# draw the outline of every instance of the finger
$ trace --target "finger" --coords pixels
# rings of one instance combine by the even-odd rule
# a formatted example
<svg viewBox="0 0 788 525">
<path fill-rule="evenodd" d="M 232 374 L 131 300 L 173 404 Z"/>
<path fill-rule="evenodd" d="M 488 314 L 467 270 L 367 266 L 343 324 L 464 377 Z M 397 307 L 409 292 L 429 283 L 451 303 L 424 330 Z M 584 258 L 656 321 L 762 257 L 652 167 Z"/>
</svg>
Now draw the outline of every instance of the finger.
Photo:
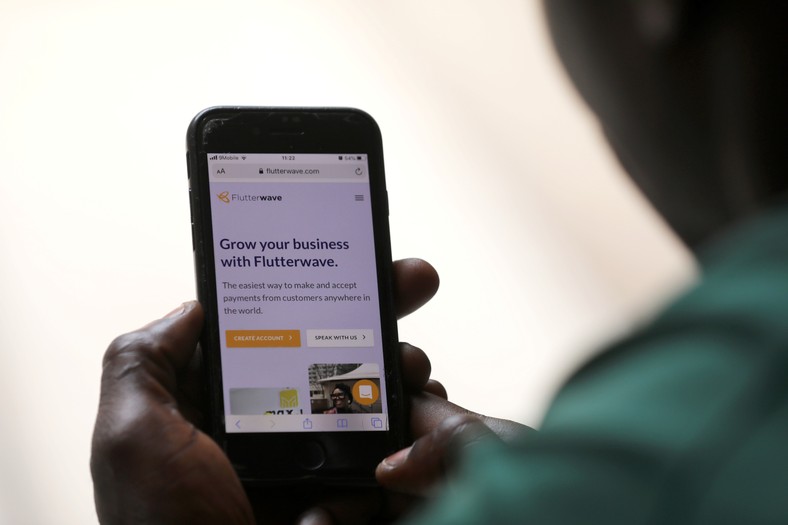
<svg viewBox="0 0 788 525">
<path fill-rule="evenodd" d="M 447 401 L 448 397 L 447 392 L 443 384 L 436 380 L 431 379 L 424 385 L 423 389 L 424 391 L 441 398 Z"/>
<path fill-rule="evenodd" d="M 433 431 L 419 439 L 410 447 L 402 450 L 383 460 L 376 469 L 376 476 L 379 483 L 387 489 L 412 494 L 425 494 L 454 467 L 467 448 L 487 439 L 497 439 L 494 433 L 475 416 L 465 414 L 453 416 L 445 420 Z"/>
<path fill-rule="evenodd" d="M 179 409 L 185 418 L 201 429 L 205 429 L 207 413 L 208 393 L 205 387 L 205 377 L 203 373 L 203 357 L 199 343 L 187 366 L 179 370 L 177 379 L 178 387 L 176 395 L 176 399 Z"/>
<path fill-rule="evenodd" d="M 395 308 L 398 318 L 402 318 L 416 310 L 432 298 L 438 290 L 439 284 L 439 278 L 435 269 L 428 263 L 420 259 L 411 258 L 393 262 L 393 273 Z"/>
<path fill-rule="evenodd" d="M 521 438 L 529 433 L 534 432 L 532 428 L 513 421 L 483 415 L 468 410 L 434 394 L 423 391 L 423 392 L 410 395 L 410 430 L 414 438 L 418 438 L 431 432 L 446 419 L 458 415 L 470 415 L 479 419 L 500 438 L 505 441 L 510 441 Z"/>
<path fill-rule="evenodd" d="M 177 416 L 177 407 L 178 371 L 188 364 L 195 349 L 203 320 L 202 310 L 197 302 L 187 302 L 163 318 L 153 322 L 138 330 L 118 337 L 110 345 L 104 357 L 98 417 L 94 437 L 98 442 L 111 441 L 133 428 L 137 420 L 161 416 L 169 419 L 169 414 Z"/>
<path fill-rule="evenodd" d="M 324 509 L 317 507 L 305 511 L 297 520 L 297 525 L 333 525 L 333 521 L 330 514 Z"/>
<path fill-rule="evenodd" d="M 140 427 L 140 421 L 176 421 L 181 432 L 190 432 L 190 428 L 174 409 L 178 406 L 176 402 L 178 369 L 187 365 L 194 351 L 202 322 L 202 311 L 197 303 L 189 301 L 163 318 L 153 322 L 138 330 L 116 338 L 105 352 L 98 414 L 94 437 L 95 444 L 111 443 L 125 439 Z"/>
<path fill-rule="evenodd" d="M 441 424 L 446 419 L 456 415 L 467 415 L 478 416 L 478 415 L 453 403 L 439 396 L 426 392 L 420 392 L 410 396 L 410 425 L 411 433 L 414 438 L 419 438 L 431 432 Z"/>
<path fill-rule="evenodd" d="M 359 525 L 371 523 L 379 523 L 383 510 L 383 496 L 380 488 L 360 488 L 352 489 L 348 487 L 323 490 L 313 502 L 311 508 L 299 517 L 298 521 L 299 525 L 331 525 L 335 524 L 342 525 Z"/>
<path fill-rule="evenodd" d="M 98 416 L 94 438 L 99 442 L 111 440 L 132 428 L 138 420 L 160 416 L 168 419 L 174 415 L 178 421 L 176 406 L 178 372 L 187 366 L 196 346 L 203 318 L 202 310 L 197 302 L 188 302 L 161 319 L 153 322 L 136 331 L 118 337 L 110 345 L 104 357 Z"/>
<path fill-rule="evenodd" d="M 128 335 L 147 333 L 150 338 L 158 342 L 158 350 L 179 369 L 186 367 L 191 360 L 199 338 L 204 318 L 202 307 L 197 301 L 188 301 L 162 318 L 151 322 L 141 329 Z"/>
<path fill-rule="evenodd" d="M 431 371 L 431 364 L 426 354 L 420 349 L 407 343 L 399 343 L 403 381 L 406 391 L 417 392 L 421 391 L 427 385 Z"/>
<path fill-rule="evenodd" d="M 152 322 L 140 329 L 118 337 L 110 345 L 104 356 L 102 384 L 108 383 L 103 390 L 117 392 L 117 389 L 106 388 L 115 383 L 127 384 L 131 386 L 140 386 L 140 377 L 150 377 L 153 383 L 165 387 L 170 394 L 174 393 L 177 372 L 188 365 L 194 353 L 198 341 L 203 320 L 202 308 L 197 302 L 192 301 L 186 303 L 163 318 Z"/>
</svg>

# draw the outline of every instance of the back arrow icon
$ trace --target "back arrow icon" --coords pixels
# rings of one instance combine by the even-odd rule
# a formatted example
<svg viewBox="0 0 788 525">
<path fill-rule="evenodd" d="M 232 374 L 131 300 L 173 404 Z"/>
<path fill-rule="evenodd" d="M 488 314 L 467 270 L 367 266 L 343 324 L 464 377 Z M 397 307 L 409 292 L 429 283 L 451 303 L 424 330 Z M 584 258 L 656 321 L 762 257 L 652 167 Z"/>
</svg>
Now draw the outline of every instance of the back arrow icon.
<svg viewBox="0 0 788 525">
<path fill-rule="evenodd" d="M 239 429 L 241 428 L 240 424 L 240 420 L 238 420 L 235 422 L 235 426 Z"/>
</svg>

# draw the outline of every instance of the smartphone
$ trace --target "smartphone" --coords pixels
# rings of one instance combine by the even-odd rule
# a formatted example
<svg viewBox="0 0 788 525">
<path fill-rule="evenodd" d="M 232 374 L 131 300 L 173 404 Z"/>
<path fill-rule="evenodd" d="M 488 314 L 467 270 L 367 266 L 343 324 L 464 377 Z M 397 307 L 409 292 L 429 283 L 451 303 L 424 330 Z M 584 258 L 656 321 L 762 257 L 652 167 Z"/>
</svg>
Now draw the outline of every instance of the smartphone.
<svg viewBox="0 0 788 525">
<path fill-rule="evenodd" d="M 393 300 L 390 241 L 381 134 L 372 117 L 358 109 L 322 108 L 213 107 L 195 116 L 187 132 L 187 155 L 197 291 L 207 316 L 201 340 L 209 401 L 209 429 L 246 483 L 323 482 L 330 484 L 373 484 L 375 467 L 382 458 L 404 445 L 405 411 L 397 349 L 397 331 Z"/>
</svg>

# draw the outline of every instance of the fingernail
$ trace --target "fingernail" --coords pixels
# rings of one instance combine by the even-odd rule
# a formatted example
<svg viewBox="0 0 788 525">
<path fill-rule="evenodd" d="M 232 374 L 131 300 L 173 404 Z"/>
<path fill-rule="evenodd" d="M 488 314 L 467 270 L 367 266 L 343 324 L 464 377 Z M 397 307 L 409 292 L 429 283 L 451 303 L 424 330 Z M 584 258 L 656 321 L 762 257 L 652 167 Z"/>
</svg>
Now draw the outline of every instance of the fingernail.
<svg viewBox="0 0 788 525">
<path fill-rule="evenodd" d="M 162 318 L 166 319 L 174 317 L 181 315 L 186 311 L 187 305 L 189 305 L 189 303 L 182 303 L 181 305 L 174 309 Z"/>
<path fill-rule="evenodd" d="M 393 469 L 398 467 L 403 464 L 409 455 L 412 447 L 407 447 L 407 448 L 400 450 L 384 459 L 382 463 L 386 468 Z"/>
<path fill-rule="evenodd" d="M 314 508 L 306 511 L 297 520 L 298 525 L 329 525 L 332 521 L 329 514 L 324 510 L 320 508 Z"/>
</svg>

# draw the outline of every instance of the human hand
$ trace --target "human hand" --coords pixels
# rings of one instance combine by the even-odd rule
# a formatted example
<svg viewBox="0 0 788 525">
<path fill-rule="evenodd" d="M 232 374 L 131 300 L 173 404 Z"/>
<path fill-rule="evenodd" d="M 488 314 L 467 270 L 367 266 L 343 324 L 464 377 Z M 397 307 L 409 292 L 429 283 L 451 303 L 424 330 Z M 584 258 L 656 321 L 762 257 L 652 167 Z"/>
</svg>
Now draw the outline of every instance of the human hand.
<svg viewBox="0 0 788 525">
<path fill-rule="evenodd" d="M 412 436 L 415 440 L 414 444 L 384 459 L 375 472 L 379 483 L 390 492 L 419 496 L 425 495 L 433 490 L 456 463 L 463 449 L 487 438 L 509 441 L 534 430 L 526 426 L 507 420 L 495 418 L 472 412 L 449 401 L 446 391 L 440 383 L 429 378 L 430 370 L 429 360 L 422 351 L 409 345 L 403 345 L 403 365 L 409 372 L 410 426 Z M 391 513 L 401 512 L 409 500 L 393 496 L 389 493 L 386 498 Z M 330 523 L 326 520 L 319 523 Z"/>
<path fill-rule="evenodd" d="M 403 359 L 410 376 L 410 431 L 416 440 L 413 445 L 390 456 L 378 465 L 375 476 L 384 490 L 351 493 L 323 498 L 302 515 L 299 525 L 332 525 L 336 523 L 367 523 L 372 516 L 376 522 L 386 522 L 403 516 L 425 498 L 436 492 L 460 460 L 464 450 L 486 439 L 513 440 L 533 430 L 526 426 L 510 421 L 477 414 L 448 401 L 446 391 L 440 383 L 422 375 L 420 388 L 418 374 L 412 373 L 419 369 L 429 371 L 430 367 L 426 354 L 417 348 L 403 343 L 401 347 Z"/>
<path fill-rule="evenodd" d="M 420 496 L 430 495 L 438 487 L 446 475 L 454 469 L 466 449 L 488 439 L 508 441 L 520 437 L 533 430 L 526 426 L 507 420 L 490 417 L 472 412 L 448 401 L 446 396 L 428 392 L 411 395 L 411 430 L 416 440 L 411 446 L 397 452 L 382 461 L 376 469 L 376 479 L 388 491 Z"/>
<path fill-rule="evenodd" d="M 255 522 L 255 511 L 269 523 L 292 522 L 297 514 L 329 495 L 306 494 L 297 501 L 292 491 L 268 491 L 266 495 L 253 494 L 251 500 L 246 494 L 229 461 L 217 444 L 199 429 L 201 406 L 199 398 L 199 354 L 196 350 L 204 314 L 198 302 L 189 302 L 164 317 L 113 341 L 105 355 L 98 415 L 94 432 L 91 463 L 97 512 L 101 523 L 213 523 L 230 524 Z M 412 312 L 431 298 L 438 286 L 438 275 L 426 262 L 411 259 L 394 264 L 395 300 L 398 313 L 402 316 Z M 420 351 L 403 344 L 402 357 L 406 388 L 440 388 L 429 382 L 429 362 Z M 330 503 L 320 506 L 343 518 L 349 508 L 348 519 L 361 520 L 376 507 L 375 497 L 362 499 L 373 502 L 360 505 L 342 505 L 342 498 L 330 498 Z"/>
</svg>

